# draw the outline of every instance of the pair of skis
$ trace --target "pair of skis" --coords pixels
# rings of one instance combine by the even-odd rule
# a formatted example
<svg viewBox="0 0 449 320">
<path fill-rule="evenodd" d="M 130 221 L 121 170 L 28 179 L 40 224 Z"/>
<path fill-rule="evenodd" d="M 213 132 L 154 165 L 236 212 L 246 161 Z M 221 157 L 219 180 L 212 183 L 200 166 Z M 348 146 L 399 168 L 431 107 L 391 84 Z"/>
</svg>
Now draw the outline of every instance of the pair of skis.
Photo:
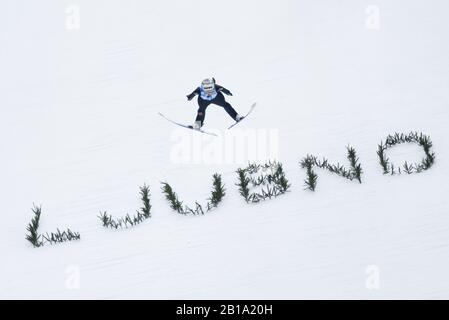
<svg viewBox="0 0 449 320">
<path fill-rule="evenodd" d="M 205 131 L 201 129 L 194 129 L 193 126 L 189 125 L 184 125 L 186 124 L 179 123 L 168 118 L 164 115 L 162 113 L 158 113 L 159 115 L 168 121 L 174 124 L 182 127 L 200 132 L 204 134 L 215 136 L 219 136 L 217 134 Z M 249 110 L 246 115 L 243 116 L 242 119 L 237 122 L 236 122 L 229 127 L 227 128 L 229 129 L 233 128 L 235 126 L 247 117 L 248 115 L 252 113 L 256 106 L 256 103 L 254 103 Z"/>
</svg>

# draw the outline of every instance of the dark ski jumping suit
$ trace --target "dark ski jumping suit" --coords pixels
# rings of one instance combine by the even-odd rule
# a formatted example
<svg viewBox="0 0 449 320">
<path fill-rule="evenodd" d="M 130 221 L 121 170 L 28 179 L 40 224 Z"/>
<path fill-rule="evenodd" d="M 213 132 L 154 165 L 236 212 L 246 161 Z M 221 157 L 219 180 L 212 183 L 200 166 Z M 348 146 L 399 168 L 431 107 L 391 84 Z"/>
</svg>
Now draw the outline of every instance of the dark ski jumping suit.
<svg viewBox="0 0 449 320">
<path fill-rule="evenodd" d="M 202 126 L 205 118 L 206 109 L 210 104 L 214 104 L 223 107 L 232 119 L 236 120 L 237 113 L 233 107 L 225 99 L 223 93 L 229 96 L 232 96 L 232 93 L 227 89 L 219 85 L 215 84 L 215 90 L 211 94 L 207 94 L 200 86 L 196 89 L 189 95 L 187 97 L 189 101 L 193 99 L 198 94 L 198 102 L 199 108 L 197 114 L 196 121 L 200 121 Z"/>
</svg>

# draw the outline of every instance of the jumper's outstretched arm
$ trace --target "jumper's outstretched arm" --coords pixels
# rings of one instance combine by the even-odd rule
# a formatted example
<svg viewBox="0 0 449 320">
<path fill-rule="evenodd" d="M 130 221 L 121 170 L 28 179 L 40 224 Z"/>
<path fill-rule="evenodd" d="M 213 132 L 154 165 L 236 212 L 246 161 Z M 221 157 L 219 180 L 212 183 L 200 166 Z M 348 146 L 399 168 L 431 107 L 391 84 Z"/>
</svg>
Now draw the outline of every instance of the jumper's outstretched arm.
<svg viewBox="0 0 449 320">
<path fill-rule="evenodd" d="M 216 89 L 217 91 L 225 93 L 227 95 L 232 96 L 233 94 L 227 89 L 219 85 L 216 85 Z"/>
<path fill-rule="evenodd" d="M 187 98 L 189 101 L 193 99 L 195 96 L 200 94 L 200 89 L 199 87 L 195 89 L 191 94 L 187 95 Z"/>
</svg>

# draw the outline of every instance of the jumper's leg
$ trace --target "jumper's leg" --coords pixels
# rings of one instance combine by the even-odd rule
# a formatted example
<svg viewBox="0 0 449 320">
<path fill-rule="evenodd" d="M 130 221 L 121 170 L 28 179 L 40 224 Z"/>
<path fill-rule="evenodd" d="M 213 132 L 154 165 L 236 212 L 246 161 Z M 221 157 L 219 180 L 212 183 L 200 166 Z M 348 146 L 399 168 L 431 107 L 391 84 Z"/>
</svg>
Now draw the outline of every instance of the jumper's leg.
<svg viewBox="0 0 449 320">
<path fill-rule="evenodd" d="M 206 111 L 206 110 L 210 103 L 210 101 L 207 101 L 200 98 L 198 98 L 198 102 L 199 108 L 197 112 L 197 115 L 195 120 L 195 124 L 199 124 L 200 128 L 203 124 L 205 119 Z"/>
<path fill-rule="evenodd" d="M 237 121 L 237 116 L 238 114 L 232 106 L 232 105 L 227 102 L 222 94 L 219 94 L 215 100 L 214 99 L 213 103 L 220 106 L 224 108 L 225 110 L 233 120 Z"/>
</svg>

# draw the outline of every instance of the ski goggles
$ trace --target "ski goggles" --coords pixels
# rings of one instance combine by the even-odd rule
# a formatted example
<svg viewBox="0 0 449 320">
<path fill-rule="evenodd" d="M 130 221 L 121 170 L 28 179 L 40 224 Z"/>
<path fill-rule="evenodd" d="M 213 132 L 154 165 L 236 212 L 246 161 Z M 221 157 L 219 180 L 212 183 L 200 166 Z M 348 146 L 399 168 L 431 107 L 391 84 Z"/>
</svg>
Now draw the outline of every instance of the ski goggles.
<svg viewBox="0 0 449 320">
<path fill-rule="evenodd" d="M 209 86 L 203 86 L 203 90 L 207 93 L 213 93 L 215 90 L 215 86 L 211 86 L 213 85 Z"/>
</svg>

